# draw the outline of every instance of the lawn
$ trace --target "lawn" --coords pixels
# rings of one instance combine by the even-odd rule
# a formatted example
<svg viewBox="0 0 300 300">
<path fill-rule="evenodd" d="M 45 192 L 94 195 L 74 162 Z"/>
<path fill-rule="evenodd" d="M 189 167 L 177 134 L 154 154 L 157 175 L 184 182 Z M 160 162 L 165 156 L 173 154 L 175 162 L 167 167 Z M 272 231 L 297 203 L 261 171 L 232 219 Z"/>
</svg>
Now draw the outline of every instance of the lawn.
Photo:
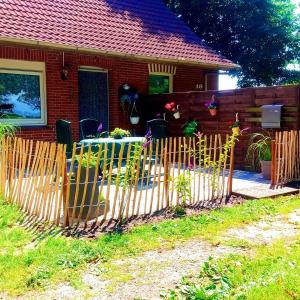
<svg viewBox="0 0 300 300">
<path fill-rule="evenodd" d="M 199 237 L 207 240 L 214 244 L 220 242 L 220 235 L 230 228 L 242 226 L 260 219 L 267 215 L 286 214 L 300 207 L 300 198 L 295 196 L 282 198 L 248 201 L 238 206 L 219 209 L 196 216 L 188 216 L 170 220 L 166 220 L 156 224 L 149 224 L 135 227 L 128 233 L 120 233 L 106 234 L 96 239 L 92 240 L 61 236 L 58 228 L 41 235 L 39 231 L 29 230 L 22 225 L 22 215 L 15 206 L 7 204 L 2 201 L 0 205 L 0 291 L 13 295 L 21 294 L 34 289 L 42 289 L 50 285 L 60 282 L 70 282 L 74 287 L 83 288 L 80 275 L 90 262 L 101 261 L 108 263 L 114 259 L 127 256 L 135 256 L 144 251 L 155 249 L 170 248 L 176 243 L 184 242 L 186 240 Z"/>
<path fill-rule="evenodd" d="M 283 240 L 279 240 L 270 246 L 261 246 L 257 248 L 255 256 L 250 259 L 248 256 L 240 255 L 231 255 L 224 259 L 215 260 L 212 258 L 205 263 L 197 278 L 187 277 L 183 278 L 177 289 L 169 291 L 163 291 L 162 295 L 166 299 L 170 300 L 181 299 L 208 299 L 212 300 L 225 299 L 254 299 L 272 300 L 293 299 L 300 299 L 300 235 L 289 241 Z"/>
</svg>

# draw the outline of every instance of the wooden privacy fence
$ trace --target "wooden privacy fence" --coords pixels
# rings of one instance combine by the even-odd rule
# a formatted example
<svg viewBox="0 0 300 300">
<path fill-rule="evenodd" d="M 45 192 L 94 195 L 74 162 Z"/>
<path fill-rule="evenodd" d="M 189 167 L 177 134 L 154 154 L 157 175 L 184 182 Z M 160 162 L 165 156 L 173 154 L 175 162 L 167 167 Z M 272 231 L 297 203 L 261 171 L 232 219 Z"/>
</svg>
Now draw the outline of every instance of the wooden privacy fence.
<svg viewBox="0 0 300 300">
<path fill-rule="evenodd" d="M 169 134 L 173 136 L 178 136 L 182 135 L 182 127 L 187 121 L 194 120 L 198 122 L 198 130 L 207 134 L 219 133 L 225 136 L 231 131 L 230 125 L 234 120 L 235 113 L 239 112 L 240 128 L 248 128 L 248 132 L 261 132 L 262 111 L 261 106 L 268 104 L 279 104 L 283 105 L 281 123 L 281 131 L 299 130 L 300 120 L 300 85 L 288 85 L 286 86 L 280 86 L 248 88 L 220 91 L 197 91 L 157 95 L 149 95 L 143 100 L 141 109 L 142 111 L 143 120 L 152 120 L 159 113 L 165 112 L 165 103 L 174 102 L 180 106 L 180 119 L 175 119 L 171 114 L 167 114 L 168 128 Z M 250 135 L 244 134 L 239 137 L 239 142 L 236 146 L 235 161 L 235 167 L 244 169 L 247 164 L 245 160 L 245 154 L 247 151 Z M 217 103 L 217 115 L 212 117 L 209 112 L 206 105 L 212 98 L 214 95 Z M 273 130 L 268 131 L 273 135 Z"/>
<path fill-rule="evenodd" d="M 300 131 L 285 131 L 283 132 L 276 132 L 274 141 L 272 141 L 272 185 L 278 187 L 295 180 L 300 180 Z"/>
<path fill-rule="evenodd" d="M 149 214 L 177 205 L 202 205 L 209 204 L 214 206 L 231 194 L 232 184 L 234 139 L 228 135 L 223 141 L 220 135 L 212 135 L 190 138 L 172 138 L 151 142 L 147 146 L 136 143 L 127 145 L 118 143 L 83 146 L 79 148 L 74 144 L 71 160 L 65 157 L 65 146 L 46 142 L 37 142 L 16 138 L 6 138 L 1 141 L 1 156 L 0 161 L 1 173 L 0 188 L 6 199 L 18 205 L 26 212 L 37 217 L 42 220 L 53 222 L 58 225 L 69 226 L 92 220 L 98 224 L 105 220 L 125 220 L 131 217 Z"/>
</svg>

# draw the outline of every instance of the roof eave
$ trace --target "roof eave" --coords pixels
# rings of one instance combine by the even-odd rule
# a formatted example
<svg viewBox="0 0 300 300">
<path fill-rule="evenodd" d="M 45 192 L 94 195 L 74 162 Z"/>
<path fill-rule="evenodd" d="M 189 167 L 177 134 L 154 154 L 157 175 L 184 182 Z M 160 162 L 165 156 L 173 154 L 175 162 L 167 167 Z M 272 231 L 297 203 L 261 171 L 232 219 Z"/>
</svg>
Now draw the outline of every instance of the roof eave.
<svg viewBox="0 0 300 300">
<path fill-rule="evenodd" d="M 165 58 L 149 56 L 140 55 L 124 53 L 112 51 L 98 49 L 92 48 L 87 48 L 68 45 L 63 44 L 40 41 L 10 37 L 0 37 L 0 44 L 5 42 L 20 45 L 24 45 L 45 47 L 54 49 L 74 51 L 101 54 L 107 56 L 128 58 L 142 60 L 155 61 L 168 63 L 181 64 L 187 65 L 200 66 L 204 67 L 208 69 L 229 70 L 233 69 L 240 68 L 240 66 L 234 63 L 230 64 L 220 64 L 197 61 L 181 59 Z"/>
</svg>

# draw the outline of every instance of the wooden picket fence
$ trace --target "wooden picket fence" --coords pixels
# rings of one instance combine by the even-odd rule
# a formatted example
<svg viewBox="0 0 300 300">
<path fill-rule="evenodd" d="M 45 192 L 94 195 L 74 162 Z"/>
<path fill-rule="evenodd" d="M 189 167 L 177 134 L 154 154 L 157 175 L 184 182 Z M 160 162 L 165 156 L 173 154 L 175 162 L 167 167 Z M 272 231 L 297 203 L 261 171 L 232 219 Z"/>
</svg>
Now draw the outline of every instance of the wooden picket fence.
<svg viewBox="0 0 300 300">
<path fill-rule="evenodd" d="M 275 138 L 272 142 L 272 186 L 278 187 L 288 183 L 295 180 L 300 180 L 300 131 L 285 131 L 281 132 L 276 132 Z"/>
<path fill-rule="evenodd" d="M 194 206 L 200 206 L 208 203 L 212 206 L 218 203 L 231 194 L 234 153 L 234 144 L 230 142 L 229 135 L 222 139 L 221 135 L 211 135 L 198 138 L 185 138 L 177 137 L 151 142 L 146 148 L 136 143 L 126 145 L 122 143 L 102 144 L 96 147 L 91 145 L 78 147 L 74 145 L 71 159 L 67 159 L 65 146 L 47 142 L 36 142 L 19 138 L 6 138 L 1 141 L 0 171 L 1 169 L 0 190 L 7 200 L 20 206 L 22 210 L 41 220 L 53 222 L 57 225 L 70 226 L 91 222 L 99 224 L 106 220 L 126 220 L 132 217 L 151 214 L 170 207 L 183 204 Z"/>
</svg>

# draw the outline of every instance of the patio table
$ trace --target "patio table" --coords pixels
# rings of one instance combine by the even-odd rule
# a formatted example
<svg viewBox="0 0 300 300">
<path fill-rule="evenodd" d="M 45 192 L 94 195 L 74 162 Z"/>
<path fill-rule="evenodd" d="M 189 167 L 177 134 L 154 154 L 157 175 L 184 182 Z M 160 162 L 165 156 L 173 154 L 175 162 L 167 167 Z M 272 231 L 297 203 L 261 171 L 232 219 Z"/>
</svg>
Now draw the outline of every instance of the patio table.
<svg viewBox="0 0 300 300">
<path fill-rule="evenodd" d="M 92 143 L 92 149 L 95 149 L 95 151 L 98 151 L 98 147 L 96 150 L 95 148 L 101 144 L 103 145 L 107 144 L 108 153 L 109 152 L 110 152 L 112 148 L 112 144 L 116 144 L 115 147 L 115 157 L 118 157 L 120 149 L 122 144 L 125 144 L 124 148 L 123 157 L 126 157 L 128 149 L 128 146 L 131 142 L 131 144 L 135 144 L 136 143 L 141 144 L 145 141 L 145 137 L 125 137 L 121 139 L 107 138 L 99 138 L 87 139 L 81 140 L 79 144 L 83 144 L 83 145 L 87 146 Z"/>
</svg>

